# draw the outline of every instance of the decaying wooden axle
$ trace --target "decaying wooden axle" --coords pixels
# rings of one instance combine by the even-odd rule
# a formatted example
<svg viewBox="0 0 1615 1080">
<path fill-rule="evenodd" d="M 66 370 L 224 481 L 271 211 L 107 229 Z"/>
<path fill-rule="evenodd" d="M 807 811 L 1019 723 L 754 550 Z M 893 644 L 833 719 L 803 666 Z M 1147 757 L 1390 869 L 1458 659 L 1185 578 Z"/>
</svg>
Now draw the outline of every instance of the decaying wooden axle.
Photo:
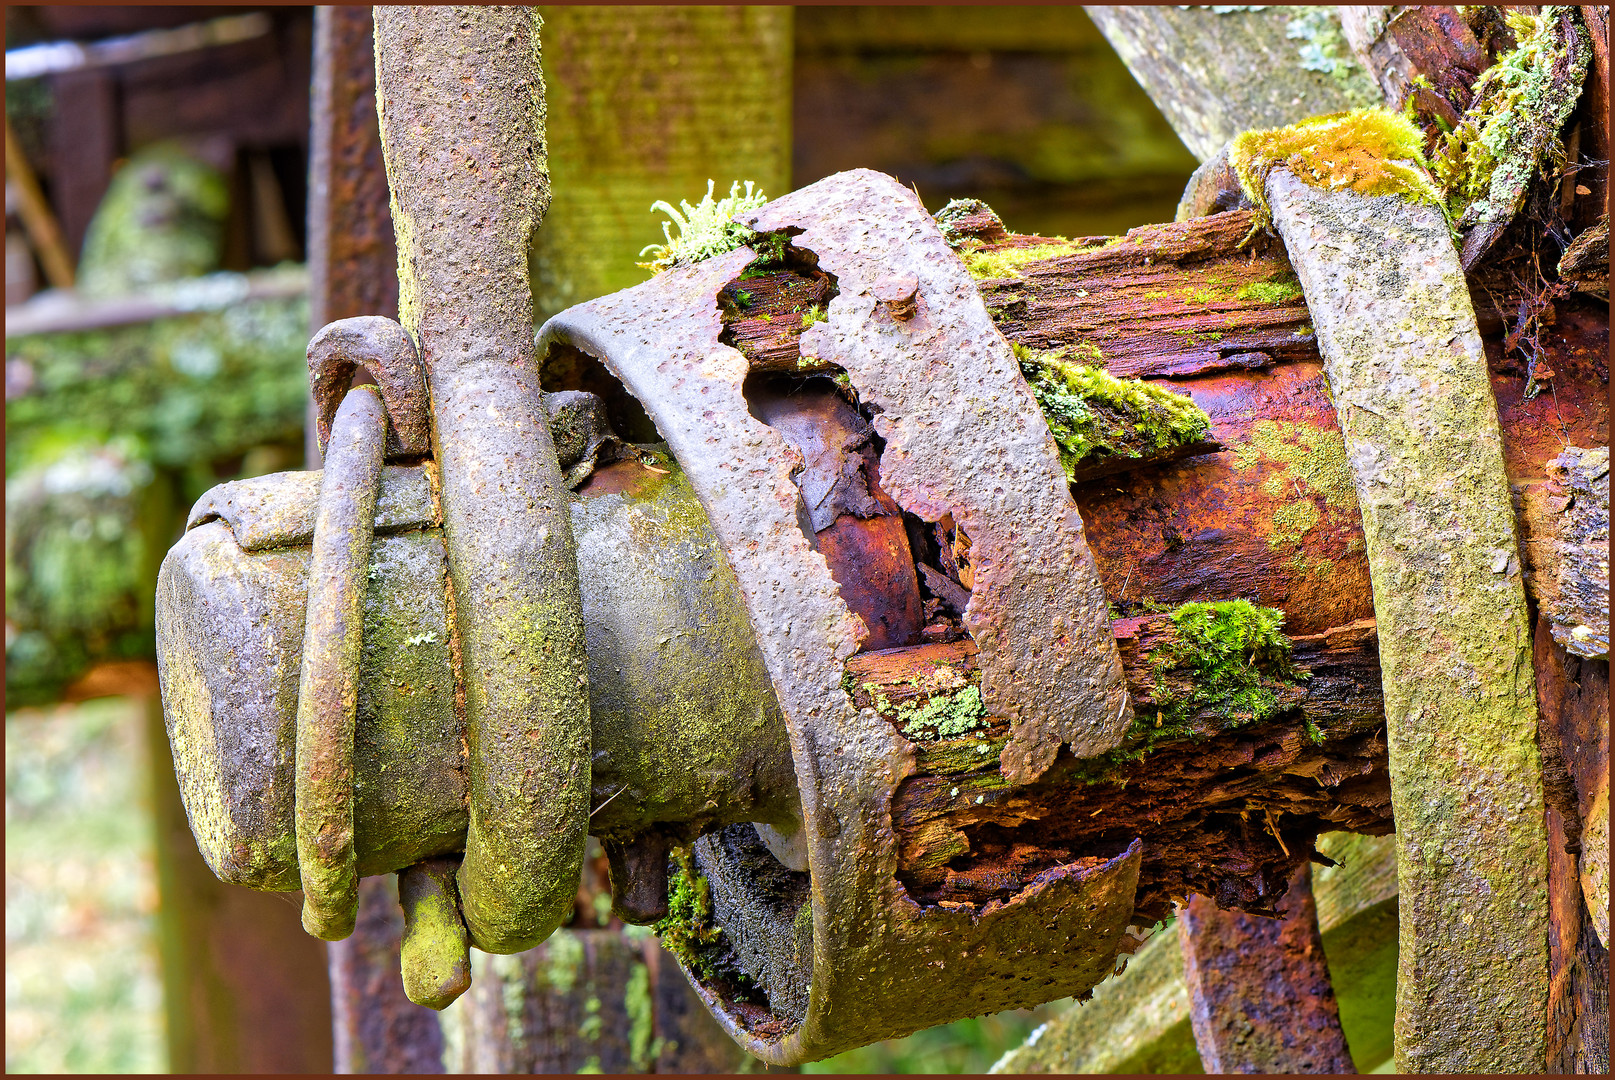
<svg viewBox="0 0 1615 1080">
<path fill-rule="evenodd" d="M 313 553 L 320 549 L 329 474 L 285 474 L 221 486 L 198 503 L 158 585 L 163 697 L 185 802 L 202 851 L 220 878 L 261 889 L 309 888 L 311 857 L 358 875 L 399 872 L 410 920 L 405 985 L 439 1008 L 465 987 L 464 948 L 511 952 L 543 939 L 570 902 L 582 834 L 605 840 L 618 914 L 667 928 L 691 981 L 737 1040 L 766 1061 L 793 1064 L 959 1017 L 1086 993 L 1175 901 L 1203 893 L 1227 908 L 1270 914 L 1325 830 L 1385 834 L 1393 828 L 1374 611 L 1357 493 L 1302 290 L 1278 242 L 1242 247 L 1249 210 L 1136 232 L 1117 242 L 1012 237 L 983 209 L 935 220 L 889 177 L 847 172 L 739 216 L 752 243 L 560 314 L 537 333 L 513 295 L 535 200 L 530 146 L 458 143 L 420 118 L 431 102 L 403 85 L 413 41 L 432 31 L 466 35 L 481 63 L 466 84 L 497 105 L 534 77 L 530 54 L 449 15 L 377 11 L 384 132 L 401 224 L 405 331 L 418 352 L 431 437 L 412 451 L 397 408 L 379 481 L 348 697 L 349 756 L 311 779 L 296 749 L 323 720 L 299 714 Z M 1498 394 L 1509 475 L 1538 476 L 1561 444 L 1608 441 L 1602 394 L 1564 357 L 1556 401 Z M 1172 430 L 1144 404 L 1095 397 L 1097 441 L 1054 437 L 1073 362 L 1174 388 L 1205 416 Z M 348 817 L 298 841 L 308 783 L 345 795 Z M 459 95 L 457 74 L 435 72 L 431 93 Z M 500 547 L 512 518 L 525 522 L 523 546 Z M 398 161 L 461 162 L 456 169 L 399 168 Z"/>
</svg>

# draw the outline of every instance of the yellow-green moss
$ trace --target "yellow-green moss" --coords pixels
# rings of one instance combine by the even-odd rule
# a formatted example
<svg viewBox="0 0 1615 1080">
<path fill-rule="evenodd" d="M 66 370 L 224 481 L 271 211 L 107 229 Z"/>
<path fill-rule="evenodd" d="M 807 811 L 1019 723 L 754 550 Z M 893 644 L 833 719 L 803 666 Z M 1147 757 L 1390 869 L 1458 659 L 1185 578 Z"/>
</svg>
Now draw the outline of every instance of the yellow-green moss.
<svg viewBox="0 0 1615 1080">
<path fill-rule="evenodd" d="M 1235 292 L 1238 300 L 1252 300 L 1273 305 L 1288 304 L 1302 299 L 1303 295 L 1299 282 L 1293 277 L 1274 282 L 1254 282 L 1243 285 Z"/>
<path fill-rule="evenodd" d="M 1287 503 L 1272 515 L 1272 531 L 1268 534 L 1267 541 L 1270 548 L 1277 548 L 1298 543 L 1305 534 L 1317 525 L 1320 519 L 1320 514 L 1312 499 L 1298 499 Z"/>
<path fill-rule="evenodd" d="M 1267 472 L 1262 489 L 1268 494 L 1278 498 L 1290 493 L 1303 497 L 1313 492 L 1323 495 L 1328 506 L 1347 511 L 1355 510 L 1358 505 L 1351 472 L 1346 458 L 1343 435 L 1339 432 L 1286 421 L 1262 420 L 1254 426 L 1247 441 L 1234 448 L 1234 466 L 1241 470 L 1262 466 Z"/>
<path fill-rule="evenodd" d="M 1083 783 L 1112 782 L 1121 768 L 1139 761 L 1161 744 L 1205 737 L 1204 723 L 1194 723 L 1201 714 L 1212 712 L 1219 730 L 1229 730 L 1272 718 L 1282 708 L 1281 693 L 1308 677 L 1291 662 L 1291 644 L 1283 632 L 1284 612 L 1242 600 L 1186 603 L 1170 612 L 1173 633 L 1146 657 L 1152 703 L 1139 706 L 1121 747 L 1080 764 L 1072 776 Z M 1316 741 L 1322 736 L 1309 726 L 1308 735 Z"/>
<path fill-rule="evenodd" d="M 734 182 L 727 197 L 713 200 L 714 182 L 709 179 L 706 193 L 698 204 L 692 205 L 681 199 L 678 209 L 663 199 L 656 201 L 649 210 L 653 213 L 659 210 L 670 218 L 662 226 L 666 243 L 649 245 L 641 250 L 640 256 L 651 255 L 651 260 L 635 264 L 656 274 L 675 265 L 695 263 L 737 249 L 749 243 L 758 234 L 732 220 L 737 214 L 760 207 L 768 200 L 761 190 L 756 190 L 754 181 L 744 181 L 744 194 L 739 181 Z M 672 229 L 675 224 L 680 232 L 674 237 Z"/>
<path fill-rule="evenodd" d="M 961 258 L 968 272 L 978 280 L 987 280 L 1019 278 L 1021 268 L 1032 262 L 1042 261 L 1076 253 L 1084 248 L 1066 241 L 1025 247 L 1003 248 L 989 251 L 978 249 L 961 251 Z"/>
<path fill-rule="evenodd" d="M 1429 174 L 1422 132 L 1405 117 L 1381 108 L 1371 108 L 1310 118 L 1280 129 L 1246 131 L 1232 141 L 1229 160 L 1246 194 L 1258 209 L 1258 227 L 1263 227 L 1271 220 L 1264 187 L 1273 168 L 1283 167 L 1308 184 L 1328 190 L 1348 189 L 1369 196 L 1392 195 L 1445 208 L 1445 198 Z"/>
<path fill-rule="evenodd" d="M 654 1005 L 650 990 L 649 969 L 644 963 L 635 962 L 624 988 L 624 1007 L 629 1023 L 628 1044 L 630 1061 L 637 1070 L 648 1073 L 663 1049 L 662 1042 L 654 1033 Z"/>
<path fill-rule="evenodd" d="M 1137 379 L 1119 379 L 1101 369 L 1071 362 L 1059 353 L 1037 353 L 1020 345 L 1013 346 L 1023 374 L 1054 435 L 1068 479 L 1074 479 L 1079 464 L 1099 456 L 1140 457 L 1152 452 L 1204 440 L 1210 432 L 1210 419 L 1190 399 Z M 1096 357 L 1099 350 L 1088 347 Z"/>
</svg>

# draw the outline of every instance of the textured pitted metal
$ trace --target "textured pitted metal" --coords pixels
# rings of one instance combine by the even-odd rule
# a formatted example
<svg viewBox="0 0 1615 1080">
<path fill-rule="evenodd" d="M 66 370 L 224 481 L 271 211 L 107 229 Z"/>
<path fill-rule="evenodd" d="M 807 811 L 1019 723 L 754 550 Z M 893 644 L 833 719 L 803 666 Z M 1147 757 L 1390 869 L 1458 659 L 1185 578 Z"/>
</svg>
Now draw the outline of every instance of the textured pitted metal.
<svg viewBox="0 0 1615 1080">
<path fill-rule="evenodd" d="M 468 749 L 469 826 L 459 880 L 464 915 L 475 945 L 487 952 L 510 953 L 534 947 L 565 919 L 573 906 L 589 820 L 590 730 L 585 639 L 568 500 L 533 361 L 527 246 L 548 202 L 537 13 L 525 7 L 380 6 L 375 9 L 378 113 L 399 253 L 400 323 L 418 343 L 430 393 L 432 454 L 438 465 Z"/>
<path fill-rule="evenodd" d="M 691 481 L 734 570 L 765 663 L 787 720 L 801 797 L 811 879 L 812 979 L 805 1018 L 738 1005 L 697 981 L 697 988 L 720 1020 L 750 1052 L 773 1064 L 796 1064 L 967 1015 L 1025 1006 L 1085 991 L 1109 973 L 1119 939 L 1131 916 L 1142 846 L 1137 842 L 1112 858 L 1052 869 L 1012 899 L 977 911 L 916 905 L 897 880 L 897 848 L 889 811 L 894 790 L 914 768 L 913 747 L 873 710 L 856 710 L 841 685 L 844 663 L 866 636 L 802 527 L 807 515 L 792 475 L 800 457 L 782 436 L 751 415 L 741 389 L 748 365 L 741 353 L 718 342 L 722 326 L 715 297 L 755 256 L 745 248 L 692 266 L 669 270 L 632 289 L 574 307 L 550 320 L 540 332 L 539 357 L 564 344 L 598 358 L 644 405 Z M 989 389 L 970 397 L 982 427 L 1005 424 Z M 795 940 L 793 922 L 765 920 L 752 931 Z M 1031 400 L 1023 385 L 1010 391 L 1009 367 L 996 390 L 999 401 Z M 924 283 L 939 278 L 926 259 L 910 258 Z M 981 451 L 1007 462 L 1011 451 L 997 443 Z M 858 384 L 870 399 L 891 401 L 878 386 Z M 935 413 L 961 426 L 956 406 L 945 405 Z M 1058 476 L 1052 444 L 1046 449 L 1050 476 Z M 1074 641 L 1082 629 L 1067 617 L 1066 632 Z"/>
<path fill-rule="evenodd" d="M 397 321 L 380 316 L 360 316 L 329 323 L 315 335 L 307 349 L 310 383 L 315 404 L 318 441 L 322 455 L 330 438 L 332 422 L 356 369 L 363 366 L 376 381 L 389 418 L 386 449 L 388 458 L 419 456 L 431 451 L 425 378 L 414 342 Z"/>
<path fill-rule="evenodd" d="M 594 833 L 608 838 L 657 837 L 657 825 L 702 827 L 761 821 L 785 826 L 798 819 L 795 773 L 787 734 L 733 576 L 694 494 L 675 462 L 663 472 L 640 470 L 654 481 L 629 492 L 570 499 L 570 514 L 580 553 L 580 581 L 588 636 Z M 223 484 L 199 500 L 188 529 L 162 563 L 157 592 L 158 661 L 179 786 L 203 857 L 221 880 L 281 892 L 299 888 L 293 805 L 295 724 L 312 540 L 322 473 L 279 474 Z M 354 844 L 359 875 L 384 874 L 464 848 L 467 823 L 464 729 L 455 707 L 445 546 L 422 467 L 384 467 L 368 577 L 354 744 Z"/>
<path fill-rule="evenodd" d="M 865 169 L 834 175 L 739 218 L 757 231 L 791 230 L 794 245 L 813 252 L 839 285 L 825 321 L 803 334 L 802 352 L 842 367 L 864 402 L 875 410 L 874 425 L 887 444 L 881 460 L 882 484 L 904 509 L 932 522 L 950 513 L 971 539 L 976 578 L 963 622 L 980 648 L 983 697 L 991 713 L 1010 719 L 1012 735 L 1002 755 L 1003 775 L 1014 784 L 1033 781 L 1047 769 L 1064 743 L 1081 759 L 1116 747 L 1132 719 L 1122 669 L 1107 611 L 1107 599 L 1047 423 L 1020 372 L 1010 346 L 992 322 L 971 278 L 915 195 L 887 176 Z M 917 312 L 899 320 L 876 295 L 895 281 L 918 284 Z"/>
<path fill-rule="evenodd" d="M 355 775 L 354 750 L 366 586 L 370 569 L 375 509 L 380 488 L 386 424 L 382 401 L 375 389 L 364 385 L 347 393 L 329 429 L 311 557 L 296 722 L 295 821 L 298 859 L 304 896 L 302 924 L 312 936 L 339 941 L 352 933 L 357 915 L 358 877 L 355 843 Z"/>
</svg>

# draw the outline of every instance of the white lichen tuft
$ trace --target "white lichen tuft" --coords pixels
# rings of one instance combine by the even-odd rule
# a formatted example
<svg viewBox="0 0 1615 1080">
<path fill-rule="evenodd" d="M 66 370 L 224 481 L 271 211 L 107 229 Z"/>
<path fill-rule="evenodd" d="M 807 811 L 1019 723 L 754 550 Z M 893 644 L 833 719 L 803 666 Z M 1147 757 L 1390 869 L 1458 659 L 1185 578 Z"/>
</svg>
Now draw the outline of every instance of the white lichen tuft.
<svg viewBox="0 0 1615 1080">
<path fill-rule="evenodd" d="M 682 199 L 678 208 L 660 199 L 649 208 L 652 213 L 661 211 L 671 219 L 662 225 L 666 243 L 648 245 L 639 253 L 641 258 L 650 253 L 652 259 L 635 264 L 656 274 L 676 265 L 689 265 L 736 249 L 752 241 L 758 234 L 732 220 L 737 214 L 760 207 L 767 201 L 767 196 L 749 181 L 733 183 L 727 197 L 714 200 L 714 181 L 709 179 L 706 195 L 695 206 Z M 679 231 L 676 237 L 672 231 L 675 225 Z"/>
</svg>

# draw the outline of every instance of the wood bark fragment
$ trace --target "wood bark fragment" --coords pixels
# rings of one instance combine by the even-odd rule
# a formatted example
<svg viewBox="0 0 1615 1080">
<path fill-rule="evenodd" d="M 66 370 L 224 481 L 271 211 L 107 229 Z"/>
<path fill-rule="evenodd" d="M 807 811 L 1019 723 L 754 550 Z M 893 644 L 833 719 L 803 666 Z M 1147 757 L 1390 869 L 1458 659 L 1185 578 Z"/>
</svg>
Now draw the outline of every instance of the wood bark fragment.
<svg viewBox="0 0 1615 1080">
<path fill-rule="evenodd" d="M 1527 487 L 1522 494 L 1522 512 L 1531 526 L 1523 546 L 1528 570 L 1533 576 L 1532 589 L 1552 627 L 1553 638 L 1569 653 L 1591 659 L 1608 658 L 1609 572 L 1608 447 L 1585 449 L 1570 447 L 1548 464 L 1546 483 Z"/>
<path fill-rule="evenodd" d="M 1608 660 L 1584 659 L 1569 653 L 1554 639 L 1552 621 L 1539 611 L 1533 645 L 1539 700 L 1539 738 L 1546 767 L 1553 764 L 1558 782 L 1551 786 L 1547 815 L 1549 871 L 1549 931 L 1548 1072 L 1607 1073 L 1609 1057 L 1608 992 Z"/>
<path fill-rule="evenodd" d="M 1435 208 L 1345 191 L 1319 192 L 1277 168 L 1266 191 L 1313 313 L 1363 515 L 1380 644 L 1399 855 L 1403 920 L 1396 1037 L 1398 1068 L 1413 1071 L 1539 1071 L 1545 1062 L 1546 938 L 1546 843 L 1527 614 L 1497 416 L 1465 281 L 1443 219 Z M 1404 254 L 1393 263 L 1383 259 L 1387 249 Z"/>
<path fill-rule="evenodd" d="M 1355 1072 L 1341 1027 L 1339 1012 L 1325 959 L 1309 865 L 1304 863 L 1291 876 L 1288 890 L 1278 903 L 1279 919 L 1220 911 L 1209 897 L 1193 896 L 1182 912 L 1179 934 L 1193 1030 L 1206 1073 L 1308 1073 L 1342 1074 Z"/>
<path fill-rule="evenodd" d="M 1130 959 L 1122 973 L 1095 988 L 1091 1001 L 1073 1003 L 994 1065 L 994 1073 L 1193 1073 L 1202 1067 L 1191 1031 L 1188 988 L 1185 982 L 1180 919 L 1151 935 Z M 1313 868 L 1313 891 L 1324 948 L 1357 1071 L 1369 1072 L 1389 1056 L 1389 1045 L 1376 1042 L 1372 1029 L 1389 1026 L 1389 1014 L 1376 1009 L 1375 999 L 1394 978 L 1396 923 L 1396 866 L 1394 838 L 1331 833 L 1320 839 L 1319 848 L 1338 865 Z M 1392 970 L 1382 977 L 1376 969 L 1383 959 Z"/>
<path fill-rule="evenodd" d="M 1357 57 L 1381 87 L 1387 107 L 1398 110 L 1411 92 L 1420 94 L 1420 107 L 1435 110 L 1454 126 L 1471 99 L 1470 87 L 1492 60 L 1458 10 L 1448 6 L 1395 7 L 1371 5 L 1339 7 L 1343 33 Z M 1422 77 L 1429 89 L 1416 88 L 1414 81 Z"/>
</svg>

